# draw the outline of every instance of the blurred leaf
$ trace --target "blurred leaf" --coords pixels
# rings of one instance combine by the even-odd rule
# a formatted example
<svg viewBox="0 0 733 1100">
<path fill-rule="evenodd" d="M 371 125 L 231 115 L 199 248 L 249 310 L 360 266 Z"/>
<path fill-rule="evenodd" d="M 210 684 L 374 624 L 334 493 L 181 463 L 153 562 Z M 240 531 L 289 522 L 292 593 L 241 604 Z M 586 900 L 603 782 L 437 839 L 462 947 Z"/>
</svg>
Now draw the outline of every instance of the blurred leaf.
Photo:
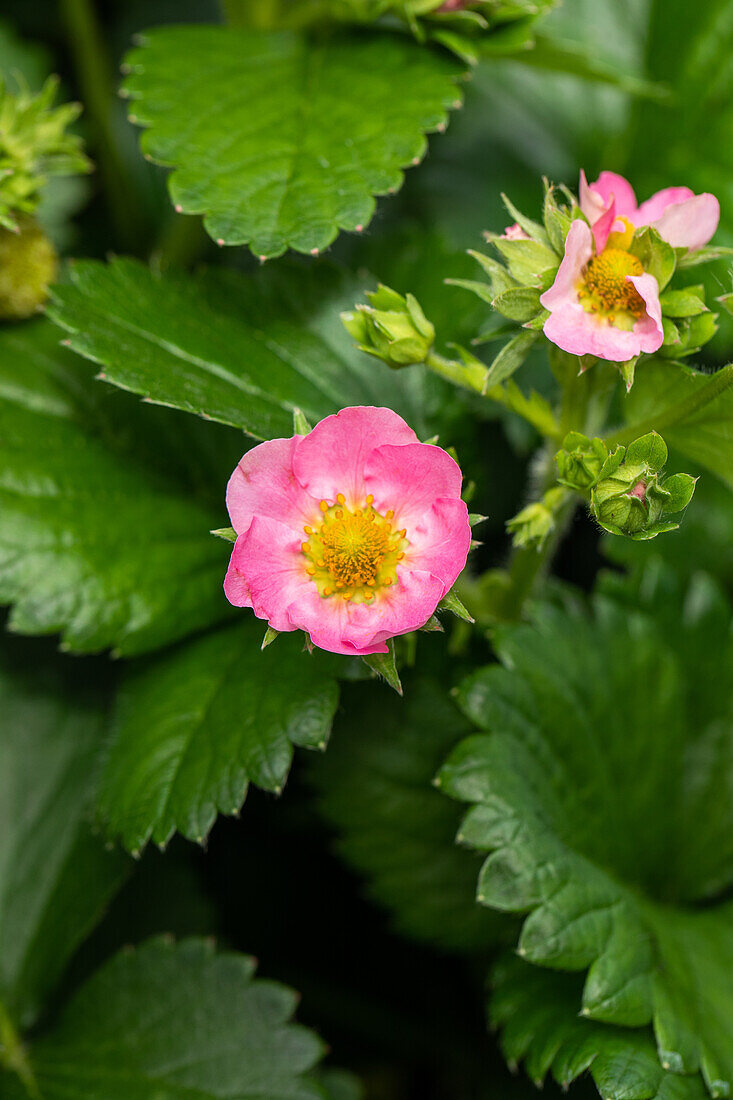
<svg viewBox="0 0 733 1100">
<path fill-rule="evenodd" d="M 225 618 L 230 612 L 221 590 L 226 564 L 226 547 L 209 535 L 221 514 L 196 502 L 190 476 L 185 490 L 166 474 L 168 457 L 161 437 L 151 437 L 140 419 L 129 434 L 120 422 L 108 424 L 105 411 L 89 393 L 96 388 L 85 365 L 57 346 L 57 331 L 46 322 L 36 322 L 0 332 L 0 601 L 14 604 L 9 627 L 23 634 L 62 632 L 63 646 L 78 652 L 94 652 L 112 645 L 125 656 L 149 650 Z M 191 447 L 192 438 L 179 430 L 178 447 Z M 188 457 L 203 466 L 206 452 Z M 218 489 L 223 503 L 225 478 Z"/>
<path fill-rule="evenodd" d="M 200 844 L 211 828 L 218 812 L 232 815 L 241 809 L 249 782 L 280 794 L 288 774 L 295 745 L 324 749 L 339 694 L 326 657 L 304 654 L 301 635 L 278 638 L 278 644 L 261 653 L 262 624 L 247 617 L 246 621 L 184 644 L 152 661 L 131 669 L 124 678 L 114 715 L 108 749 L 99 784 L 98 810 L 108 834 L 120 837 L 127 848 L 137 853 L 151 837 L 157 844 L 166 844 L 175 830 Z"/>
<path fill-rule="evenodd" d="M 95 760 L 104 735 L 104 694 L 94 686 L 91 669 L 70 668 L 66 660 L 49 661 L 35 643 L 5 640 L 0 647 L 0 892 L 0 999 L 17 1021 L 27 1025 L 34 1021 L 46 996 L 51 992 L 73 952 L 95 923 L 130 868 L 120 854 L 106 852 L 100 838 L 92 836 L 87 820 Z"/>
<path fill-rule="evenodd" d="M 625 399 L 624 415 L 637 436 L 644 433 L 635 430 L 638 424 L 657 427 L 669 445 L 696 461 L 733 487 L 733 365 L 712 375 L 699 372 L 679 363 L 671 363 L 656 359 L 645 362 L 637 372 L 633 388 Z"/>
<path fill-rule="evenodd" d="M 469 728 L 436 682 L 412 677 L 406 682 L 405 701 L 367 685 L 352 686 L 345 697 L 346 710 L 326 757 L 313 761 L 309 774 L 319 794 L 319 810 L 336 831 L 339 851 L 366 878 L 369 894 L 390 911 L 395 926 L 406 935 L 455 952 L 488 951 L 512 926 L 477 908 L 474 903 L 477 867 L 476 858 L 455 848 L 454 839 L 460 815 L 432 786 L 432 779 L 443 758 Z"/>
<path fill-rule="evenodd" d="M 645 80 L 605 62 L 593 48 L 575 42 L 538 34 L 534 38 L 532 47 L 521 51 L 517 56 L 524 64 L 548 71 L 562 73 L 583 78 L 588 81 L 611 85 L 631 95 L 666 102 L 670 97 L 670 90 L 664 85 Z"/>
<path fill-rule="evenodd" d="M 335 35 L 310 39 L 285 32 L 259 32 L 205 25 L 160 28 L 142 35 L 142 46 L 128 54 L 124 91 L 135 103 L 130 119 L 149 129 L 142 139 L 143 151 L 158 163 L 175 169 L 169 182 L 172 201 L 186 214 L 203 214 L 206 230 L 220 244 L 248 244 L 256 256 L 277 257 L 290 247 L 305 253 L 326 249 L 342 229 L 358 231 L 372 219 L 376 196 L 399 189 L 403 169 L 425 156 L 427 132 L 445 128 L 450 107 L 461 102 L 456 82 L 463 68 L 444 52 L 426 49 L 407 37 L 385 34 Z"/>
<path fill-rule="evenodd" d="M 216 954 L 211 942 L 187 939 L 178 945 L 163 938 L 149 941 L 140 948 L 124 950 L 99 970 L 74 996 L 48 1030 L 30 1045 L 29 1062 L 41 1098 L 48 1100 L 204 1100 L 323 1100 L 323 1093 L 307 1075 L 322 1055 L 323 1046 L 313 1032 L 290 1022 L 297 996 L 285 986 L 254 978 L 255 961 L 239 954 Z"/>
<path fill-rule="evenodd" d="M 532 967 L 518 959 L 507 956 L 494 968 L 489 1016 L 493 1025 L 502 1029 L 501 1044 L 507 1060 L 513 1065 L 523 1059 L 527 1073 L 539 1087 L 549 1072 L 564 1089 L 589 1068 L 601 1096 L 606 1100 L 704 1100 L 706 1092 L 699 1075 L 681 1078 L 662 1068 L 651 1036 L 645 1031 L 616 1028 L 579 1017 L 576 1011 L 581 991 L 576 977 Z"/>
<path fill-rule="evenodd" d="M 345 405 L 365 404 L 388 405 L 405 416 L 417 432 L 423 427 L 422 372 L 407 379 L 360 353 L 340 323 L 339 312 L 359 299 L 362 284 L 350 282 L 328 263 L 314 270 L 299 264 L 269 269 L 254 277 L 212 268 L 195 277 L 176 274 L 159 277 L 134 260 L 116 260 L 107 265 L 87 261 L 73 266 L 71 284 L 56 287 L 51 317 L 70 332 L 70 345 L 79 353 L 103 365 L 105 380 L 154 401 L 241 428 L 257 438 L 291 437 L 293 410 L 297 407 L 312 424 Z"/>
<path fill-rule="evenodd" d="M 464 710 L 486 733 L 462 741 L 440 773 L 442 790 L 474 805 L 461 827 L 466 844 L 490 852 L 479 877 L 479 901 L 497 910 L 527 913 L 518 950 L 528 961 L 558 969 L 588 970 L 582 997 L 583 1014 L 602 1022 L 637 1027 L 653 1022 L 662 1065 L 678 1074 L 701 1072 L 712 1095 L 724 1096 L 733 1079 L 733 901 L 712 901 L 733 883 L 733 712 L 729 687 L 733 645 L 730 606 L 710 584 L 666 604 L 659 622 L 598 597 L 590 614 L 569 600 L 564 608 L 538 607 L 532 624 L 502 628 L 494 634 L 501 665 L 482 669 L 463 683 L 458 700 Z M 691 908 L 690 903 L 711 899 L 705 908 Z"/>
</svg>

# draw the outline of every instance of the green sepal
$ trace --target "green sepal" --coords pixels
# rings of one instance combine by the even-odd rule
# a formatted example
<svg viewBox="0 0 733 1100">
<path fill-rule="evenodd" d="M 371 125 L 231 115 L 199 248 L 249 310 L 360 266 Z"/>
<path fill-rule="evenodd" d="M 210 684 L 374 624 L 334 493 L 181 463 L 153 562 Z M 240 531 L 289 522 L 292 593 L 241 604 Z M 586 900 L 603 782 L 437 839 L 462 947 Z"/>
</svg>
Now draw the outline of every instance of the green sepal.
<svg viewBox="0 0 733 1100">
<path fill-rule="evenodd" d="M 694 267 L 703 264 L 733 257 L 733 248 L 722 246 L 712 246 L 691 251 L 684 248 L 675 249 L 677 256 L 677 269 L 682 269 Z"/>
<path fill-rule="evenodd" d="M 523 215 L 511 201 L 506 194 L 502 193 L 501 198 L 507 211 L 514 220 L 530 238 L 545 246 L 551 247 L 550 239 L 546 230 L 541 224 Z"/>
<path fill-rule="evenodd" d="M 444 632 L 444 628 L 440 620 L 436 614 L 433 614 L 430 618 L 419 630 L 423 632 Z"/>
<path fill-rule="evenodd" d="M 396 664 L 394 639 L 390 639 L 387 643 L 388 649 L 388 654 L 379 653 L 371 654 L 362 657 L 363 662 L 380 678 L 384 680 L 393 690 L 402 696 L 403 690 Z"/>
<path fill-rule="evenodd" d="M 550 247 L 533 240 L 515 239 L 507 239 L 493 233 L 489 238 L 493 245 L 506 261 L 510 272 L 522 285 L 537 285 L 539 277 L 549 271 L 556 271 L 559 265 L 558 256 Z"/>
<path fill-rule="evenodd" d="M 438 605 L 438 611 L 448 611 L 455 615 L 459 618 L 468 623 L 473 624 L 475 621 L 454 590 L 450 590 L 443 598 Z"/>
<path fill-rule="evenodd" d="M 484 392 L 489 389 L 506 381 L 521 367 L 538 337 L 538 333 L 530 330 L 521 331 L 503 346 L 488 368 Z"/>
<path fill-rule="evenodd" d="M 691 317 L 708 311 L 704 297 L 704 287 L 701 285 L 677 290 L 667 290 L 659 296 L 663 315 L 675 319 Z"/>
<path fill-rule="evenodd" d="M 263 651 L 277 639 L 280 633 L 268 624 L 268 625 L 261 644 L 261 651 Z"/>
<path fill-rule="evenodd" d="M 468 254 L 478 262 L 489 278 L 492 297 L 496 297 L 500 293 L 518 286 L 518 281 L 508 272 L 506 268 L 495 259 L 475 250 L 469 250 Z"/>
<path fill-rule="evenodd" d="M 543 206 L 543 219 L 550 245 L 559 256 L 563 257 L 566 238 L 573 221 L 580 213 L 574 198 L 569 192 L 562 192 L 568 198 L 570 205 L 566 206 L 559 205 L 555 199 L 555 187 L 545 180 L 545 194 Z"/>
<path fill-rule="evenodd" d="M 312 429 L 312 427 L 303 413 L 300 408 L 295 407 L 293 410 L 293 430 L 295 435 L 308 435 Z"/>
<path fill-rule="evenodd" d="M 469 513 L 468 520 L 471 527 L 478 525 L 482 523 L 488 519 L 488 516 L 483 515 L 478 513 Z"/>
<path fill-rule="evenodd" d="M 494 298 L 492 304 L 494 309 L 508 319 L 520 322 L 524 322 L 532 320 L 542 308 L 540 302 L 540 290 L 530 287 L 519 287 L 506 290 Z"/>
<path fill-rule="evenodd" d="M 640 260 L 646 273 L 653 275 L 657 281 L 661 292 L 667 286 L 676 268 L 676 254 L 672 246 L 662 239 L 656 229 L 650 226 L 645 226 L 635 232 L 628 251 Z"/>
<path fill-rule="evenodd" d="M 216 537 L 231 543 L 235 543 L 237 538 L 237 531 L 232 527 L 225 527 L 227 528 L 215 529 L 210 530 L 210 534 Z"/>
</svg>

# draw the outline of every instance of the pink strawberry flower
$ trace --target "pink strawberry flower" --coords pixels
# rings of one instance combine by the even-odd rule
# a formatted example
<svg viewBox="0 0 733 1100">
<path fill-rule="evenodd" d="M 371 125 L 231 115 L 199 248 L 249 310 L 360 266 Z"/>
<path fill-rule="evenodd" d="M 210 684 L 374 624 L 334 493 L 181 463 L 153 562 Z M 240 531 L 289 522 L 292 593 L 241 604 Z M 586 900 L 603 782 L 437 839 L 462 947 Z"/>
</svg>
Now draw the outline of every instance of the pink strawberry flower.
<svg viewBox="0 0 733 1100">
<path fill-rule="evenodd" d="M 461 499 L 461 469 L 442 448 L 421 443 L 403 419 L 386 407 L 350 407 L 322 420 L 308 435 L 265 441 L 245 454 L 227 484 L 227 508 L 237 536 L 224 586 L 227 599 L 236 606 L 250 607 L 276 631 L 304 630 L 316 646 L 339 654 L 362 655 L 387 652 L 386 640 L 425 625 L 466 564 L 471 538 L 467 507 Z"/>
<path fill-rule="evenodd" d="M 627 251 L 634 230 L 628 228 L 611 236 L 607 234 L 602 249 L 598 245 L 598 237 L 585 220 L 578 218 L 572 222 L 566 239 L 564 256 L 553 284 L 539 299 L 550 314 L 543 326 L 544 335 L 553 343 L 568 353 L 579 356 L 588 355 L 607 360 L 625 362 L 644 352 L 655 352 L 664 343 L 658 282 L 655 277 L 644 272 L 641 260 Z"/>
<path fill-rule="evenodd" d="M 623 229 L 623 222 L 634 227 L 653 226 L 662 238 L 675 248 L 700 249 L 710 241 L 718 226 L 720 211 L 718 199 L 710 193 L 695 194 L 689 187 L 669 187 L 658 192 L 638 206 L 632 185 L 623 176 L 604 170 L 593 184 L 588 184 L 585 173 L 581 171 L 579 192 L 580 208 L 594 229 L 597 251 L 603 251 L 609 234 L 614 230 Z"/>
</svg>

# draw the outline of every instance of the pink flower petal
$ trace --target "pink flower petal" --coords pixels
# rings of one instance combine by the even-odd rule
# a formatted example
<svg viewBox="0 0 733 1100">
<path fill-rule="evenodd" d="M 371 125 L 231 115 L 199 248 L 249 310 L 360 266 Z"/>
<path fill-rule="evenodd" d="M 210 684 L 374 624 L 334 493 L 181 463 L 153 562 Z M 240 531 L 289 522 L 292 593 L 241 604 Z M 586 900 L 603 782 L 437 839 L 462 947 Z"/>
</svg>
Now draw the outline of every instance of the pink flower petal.
<svg viewBox="0 0 733 1100">
<path fill-rule="evenodd" d="M 442 582 L 441 598 L 448 593 L 465 566 L 470 547 L 471 534 L 466 503 L 459 499 L 442 498 L 434 502 L 408 531 L 410 545 L 406 553 L 405 566 L 411 569 L 427 571 Z"/>
<path fill-rule="evenodd" d="M 389 444 L 376 447 L 367 458 L 364 469 L 366 491 L 374 496 L 374 507 L 383 514 L 389 509 L 394 510 L 396 527 L 418 518 L 439 497 L 461 498 L 462 474 L 460 468 L 447 452 L 438 447 L 420 443 L 412 443 L 400 446 Z"/>
<path fill-rule="evenodd" d="M 277 631 L 290 631 L 296 628 L 288 614 L 288 608 L 295 603 L 310 589 L 315 591 L 315 587 L 305 571 L 307 562 L 301 551 L 301 539 L 295 531 L 274 519 L 255 516 L 246 532 L 240 535 L 235 543 L 224 587 L 227 598 L 237 606 L 252 606 L 257 617 L 266 620 Z"/>
<path fill-rule="evenodd" d="M 314 645 L 331 652 L 349 655 L 359 655 L 388 652 L 386 642 L 389 638 L 418 629 L 431 617 L 443 595 L 443 587 L 439 579 L 424 571 L 404 568 L 399 570 L 398 582 L 392 587 L 377 594 L 372 604 L 357 604 L 335 597 L 321 598 L 312 584 L 310 591 L 301 595 L 289 609 L 289 616 L 294 625 L 308 633 Z"/>
<path fill-rule="evenodd" d="M 576 355 L 591 355 L 604 359 L 622 362 L 635 357 L 641 353 L 657 351 L 663 341 L 658 285 L 654 276 L 646 275 L 627 277 L 635 286 L 646 303 L 648 314 L 637 321 L 631 331 L 622 330 L 596 314 L 585 311 L 578 301 L 567 300 L 551 314 L 545 323 L 543 330 L 548 339 L 567 352 Z"/>
<path fill-rule="evenodd" d="M 634 223 L 637 226 L 645 226 L 657 221 L 669 206 L 678 204 L 694 197 L 694 193 L 689 187 L 669 187 L 657 192 L 638 206 Z"/>
<path fill-rule="evenodd" d="M 592 226 L 600 217 L 610 209 L 613 204 L 612 197 L 607 200 L 597 191 L 588 184 L 584 170 L 580 170 L 579 201 L 580 209 Z"/>
<path fill-rule="evenodd" d="M 631 184 L 621 175 L 608 171 L 602 171 L 595 182 L 590 185 L 590 190 L 600 197 L 606 207 L 613 198 L 615 205 L 615 212 L 617 217 L 626 217 L 636 225 L 635 217 L 637 210 L 637 200 Z"/>
<path fill-rule="evenodd" d="M 274 439 L 261 443 L 245 454 L 234 471 L 227 486 L 226 501 L 232 525 L 240 535 L 247 530 L 254 515 L 273 518 L 301 532 L 304 524 L 319 520 L 319 501 L 310 496 L 297 480 L 293 472 L 293 453 L 303 437 L 295 436 L 289 439 Z"/>
<path fill-rule="evenodd" d="M 366 493 L 364 478 L 364 465 L 371 451 L 383 444 L 407 444 L 417 442 L 417 437 L 401 417 L 389 409 L 365 406 L 347 408 L 323 420 L 305 437 L 298 443 L 293 456 L 293 470 L 299 482 L 312 497 L 334 502 L 338 493 L 343 493 L 348 507 L 357 507 L 363 504 Z"/>
<path fill-rule="evenodd" d="M 661 306 L 659 298 L 659 286 L 655 277 L 647 273 L 636 276 L 627 276 L 627 280 L 633 284 L 646 305 L 646 316 L 641 317 L 634 325 L 633 334 L 639 340 L 639 351 L 627 356 L 628 359 L 641 352 L 651 353 L 657 350 L 663 344 L 663 331 Z"/>
<path fill-rule="evenodd" d="M 606 211 L 592 224 L 592 230 L 595 243 L 596 254 L 600 255 L 605 248 L 610 234 L 615 227 L 617 223 L 617 215 L 614 201 L 612 200 L 610 205 Z M 621 229 L 624 227 L 622 222 L 618 222 Z"/>
<path fill-rule="evenodd" d="M 576 285 L 584 268 L 593 254 L 593 234 L 587 223 L 581 219 L 577 219 L 572 222 L 565 242 L 565 253 L 552 286 L 540 296 L 540 302 L 545 308 L 552 311 L 570 300 L 578 302 Z"/>
<path fill-rule="evenodd" d="M 713 194 L 703 193 L 676 204 L 671 205 L 652 223 L 662 238 L 675 248 L 686 248 L 693 250 L 701 248 L 709 242 L 718 227 L 720 212 L 719 202 Z"/>
</svg>

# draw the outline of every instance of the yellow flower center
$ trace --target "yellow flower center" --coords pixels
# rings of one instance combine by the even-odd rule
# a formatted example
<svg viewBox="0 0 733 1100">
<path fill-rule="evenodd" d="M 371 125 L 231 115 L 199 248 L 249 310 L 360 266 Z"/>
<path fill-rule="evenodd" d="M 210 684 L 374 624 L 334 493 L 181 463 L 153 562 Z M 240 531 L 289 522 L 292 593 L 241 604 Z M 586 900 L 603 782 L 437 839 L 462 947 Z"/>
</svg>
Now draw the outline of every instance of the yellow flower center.
<svg viewBox="0 0 733 1100">
<path fill-rule="evenodd" d="M 585 269 L 583 289 L 578 292 L 585 309 L 607 315 L 619 313 L 629 313 L 635 318 L 641 316 L 645 309 L 644 301 L 632 283 L 626 279 L 628 275 L 643 275 L 643 265 L 637 257 L 626 251 L 615 248 L 606 248 L 601 255 L 592 258 Z"/>
<path fill-rule="evenodd" d="M 393 531 L 392 521 L 394 514 L 391 509 L 383 515 L 373 508 L 373 496 L 367 496 L 364 506 L 353 510 L 346 507 L 344 494 L 338 494 L 335 505 L 331 505 L 324 499 L 320 504 L 322 521 L 316 529 L 310 526 L 303 528 L 308 540 L 300 545 L 307 562 L 306 571 L 323 598 L 337 595 L 356 603 L 370 603 L 380 589 L 389 587 L 397 581 L 396 565 L 404 559 L 407 546 L 406 529 Z"/>
</svg>

